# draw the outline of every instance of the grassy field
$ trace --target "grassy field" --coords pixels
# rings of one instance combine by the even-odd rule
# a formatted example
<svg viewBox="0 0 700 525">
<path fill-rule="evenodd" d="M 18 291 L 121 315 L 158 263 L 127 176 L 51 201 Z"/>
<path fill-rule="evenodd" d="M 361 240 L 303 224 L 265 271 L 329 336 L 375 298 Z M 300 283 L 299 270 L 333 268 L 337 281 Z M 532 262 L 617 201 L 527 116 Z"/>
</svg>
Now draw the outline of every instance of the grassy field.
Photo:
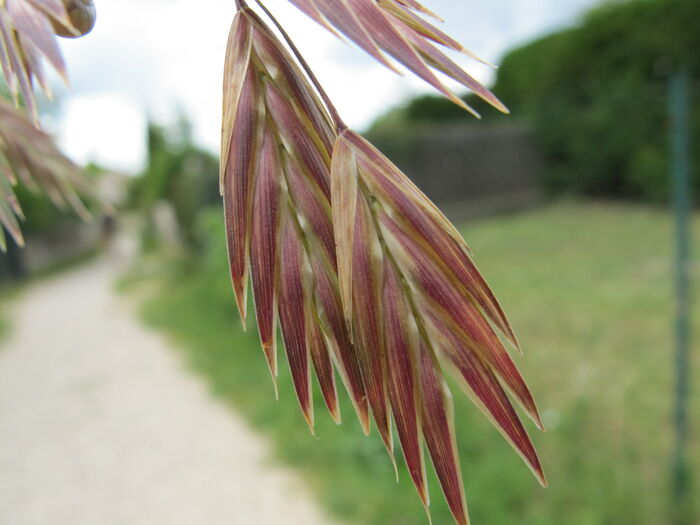
<svg viewBox="0 0 700 525">
<path fill-rule="evenodd" d="M 656 524 L 669 523 L 669 463 L 672 433 L 672 329 L 671 222 L 668 215 L 653 209 L 615 205 L 560 204 L 541 210 L 468 224 L 463 230 L 478 263 L 506 309 L 524 347 L 525 357 L 515 357 L 537 398 L 550 432 L 534 435 L 550 481 L 550 489 L 541 489 L 514 452 L 455 387 L 457 428 L 468 501 L 474 523 L 534 525 Z M 325 413 L 320 397 L 316 397 L 318 438 L 311 437 L 298 410 L 286 367 L 281 367 L 280 401 L 276 403 L 267 370 L 253 327 L 245 334 L 235 314 L 218 214 L 212 221 L 212 241 L 199 263 L 168 262 L 161 270 L 165 286 L 144 305 L 144 319 L 171 334 L 194 369 L 209 381 L 212 391 L 247 416 L 254 425 L 272 438 L 278 458 L 298 468 L 325 506 L 351 523 L 367 525 L 407 525 L 428 523 L 404 469 L 398 486 L 378 436 L 363 437 L 346 398 L 343 406 L 346 423 L 337 428 Z M 691 447 L 696 472 L 700 466 L 700 389 L 694 389 L 692 404 L 694 431 Z M 435 525 L 452 523 L 431 473 L 432 512 Z M 695 246 L 700 246 L 700 218 L 695 217 Z M 696 312 L 693 329 L 698 333 L 700 316 Z"/>
</svg>

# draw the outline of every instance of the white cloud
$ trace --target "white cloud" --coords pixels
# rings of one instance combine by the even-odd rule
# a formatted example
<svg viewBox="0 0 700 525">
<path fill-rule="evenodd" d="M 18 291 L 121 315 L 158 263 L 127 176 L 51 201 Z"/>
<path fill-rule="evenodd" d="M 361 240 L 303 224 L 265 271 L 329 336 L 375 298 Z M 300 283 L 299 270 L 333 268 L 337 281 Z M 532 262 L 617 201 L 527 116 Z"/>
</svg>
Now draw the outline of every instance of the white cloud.
<svg viewBox="0 0 700 525">
<path fill-rule="evenodd" d="M 143 110 L 131 100 L 119 93 L 74 96 L 68 100 L 63 110 L 63 118 L 59 121 L 58 132 L 60 145 L 68 155 L 84 163 L 95 162 L 117 169 L 130 172 L 137 171 L 141 166 L 145 153 L 145 141 L 146 121 Z"/>
</svg>

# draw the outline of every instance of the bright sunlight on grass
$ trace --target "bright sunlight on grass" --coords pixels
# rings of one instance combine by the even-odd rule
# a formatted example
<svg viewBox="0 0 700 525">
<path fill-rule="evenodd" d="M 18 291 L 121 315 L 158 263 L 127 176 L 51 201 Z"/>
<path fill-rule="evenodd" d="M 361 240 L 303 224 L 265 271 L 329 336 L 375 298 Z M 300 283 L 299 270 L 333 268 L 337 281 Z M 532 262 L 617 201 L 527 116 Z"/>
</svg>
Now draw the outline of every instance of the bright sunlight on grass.
<svg viewBox="0 0 700 525">
<path fill-rule="evenodd" d="M 490 524 L 575 525 L 661 523 L 667 522 L 672 392 L 672 225 L 668 214 L 649 208 L 615 205 L 566 204 L 518 215 L 469 224 L 463 230 L 478 263 L 505 308 L 527 354 L 526 359 L 516 358 L 538 401 L 549 433 L 534 434 L 551 486 L 542 490 L 523 463 L 477 410 L 453 387 L 460 451 L 470 512 L 474 523 Z M 352 524 L 427 524 L 405 468 L 398 486 L 379 436 L 363 437 L 346 396 L 342 396 L 345 423 L 337 428 L 328 416 L 318 390 L 315 399 L 318 439 L 312 438 L 298 409 L 287 366 L 280 366 L 280 402 L 276 402 L 265 361 L 252 322 L 246 334 L 239 327 L 226 264 L 219 213 L 213 214 L 208 225 L 210 242 L 202 262 L 170 261 L 164 265 L 162 289 L 143 307 L 146 320 L 172 335 L 191 364 L 211 385 L 212 391 L 248 416 L 253 425 L 270 436 L 280 459 L 295 466 L 319 495 L 318 500 Z M 431 474 L 432 512 L 435 524 L 449 523 L 451 518 Z M 700 420 L 700 399 L 696 388 L 692 402 L 694 421 Z M 690 450 L 700 450 L 700 434 L 695 432 Z M 695 219 L 695 245 L 700 241 L 700 220 Z"/>
</svg>

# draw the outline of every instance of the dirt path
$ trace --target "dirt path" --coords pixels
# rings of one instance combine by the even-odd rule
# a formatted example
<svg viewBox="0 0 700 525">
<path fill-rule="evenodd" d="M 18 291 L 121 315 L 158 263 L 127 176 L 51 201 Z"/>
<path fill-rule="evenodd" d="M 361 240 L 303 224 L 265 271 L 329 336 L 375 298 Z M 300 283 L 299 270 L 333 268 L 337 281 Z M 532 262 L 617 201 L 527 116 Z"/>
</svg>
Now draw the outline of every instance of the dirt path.
<svg viewBox="0 0 700 525">
<path fill-rule="evenodd" d="M 142 327 L 112 288 L 116 268 L 104 259 L 34 286 L 19 298 L 10 313 L 11 335 L 0 347 L 0 522 L 4 525 L 200 525 L 330 524 L 295 473 L 269 462 L 266 440 L 252 431 L 243 421 L 209 396 L 204 385 L 191 376 L 160 336 Z"/>
</svg>

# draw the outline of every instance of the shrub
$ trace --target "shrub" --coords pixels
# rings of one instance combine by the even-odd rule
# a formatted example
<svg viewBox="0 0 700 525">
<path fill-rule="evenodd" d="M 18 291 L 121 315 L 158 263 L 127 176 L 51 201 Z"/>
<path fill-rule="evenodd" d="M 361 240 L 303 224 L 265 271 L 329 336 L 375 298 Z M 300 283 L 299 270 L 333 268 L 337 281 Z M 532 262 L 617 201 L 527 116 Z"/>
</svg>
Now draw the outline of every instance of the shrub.
<svg viewBox="0 0 700 525">
<path fill-rule="evenodd" d="M 542 183 L 551 191 L 659 202 L 668 197 L 667 166 L 667 85 L 670 74 L 681 64 L 691 69 L 697 87 L 700 74 L 700 32 L 688 21 L 700 19 L 700 3 L 695 0 L 635 0 L 607 3 L 589 12 L 578 26 L 546 36 L 509 52 L 502 60 L 494 90 L 510 108 L 515 118 L 525 120 L 533 127 L 547 164 Z M 400 111 L 393 111 L 391 121 L 381 118 L 372 130 L 386 129 L 391 122 L 395 130 L 405 123 L 458 121 L 466 117 L 436 97 L 418 97 Z M 696 105 L 693 115 L 694 136 L 700 136 L 700 105 Z M 501 118 L 487 111 L 485 118 Z M 695 175 L 695 185 L 700 188 L 700 177 Z M 695 165 L 700 164 L 700 155 L 696 154 Z"/>
</svg>

